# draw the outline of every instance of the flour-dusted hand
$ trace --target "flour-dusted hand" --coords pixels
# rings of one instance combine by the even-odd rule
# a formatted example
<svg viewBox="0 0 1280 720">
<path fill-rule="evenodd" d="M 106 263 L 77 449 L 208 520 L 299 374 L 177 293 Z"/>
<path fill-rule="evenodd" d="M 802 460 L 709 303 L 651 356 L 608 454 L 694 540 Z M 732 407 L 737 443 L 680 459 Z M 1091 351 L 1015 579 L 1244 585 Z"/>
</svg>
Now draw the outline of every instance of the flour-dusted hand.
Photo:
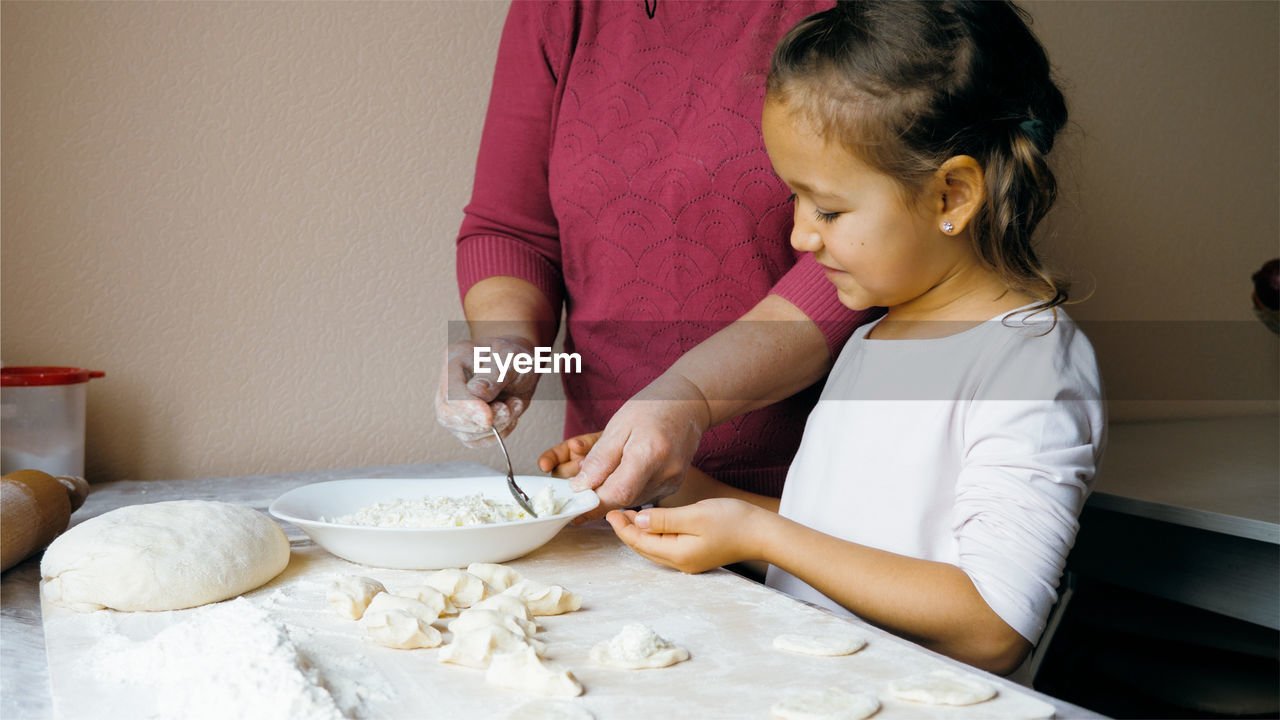
<svg viewBox="0 0 1280 720">
<path fill-rule="evenodd" d="M 468 447 L 477 448 L 496 444 L 489 428 L 494 427 L 505 436 L 515 429 L 519 417 L 527 408 L 538 383 L 538 374 L 534 372 L 518 372 L 509 359 L 516 354 L 532 354 L 535 346 L 528 339 L 516 336 L 501 336 L 454 342 L 448 347 L 435 401 L 437 421 Z M 484 366 L 478 370 L 474 363 L 478 347 L 485 359 Z"/>
<path fill-rule="evenodd" d="M 601 517 L 609 510 L 653 502 L 678 490 L 692 460 L 702 434 L 710 425 L 710 409 L 698 387 L 677 373 L 667 372 L 625 403 L 613 416 L 586 456 L 579 461 L 579 472 L 570 483 L 573 490 L 594 489 L 601 501 L 597 509 L 574 521 L 583 522 Z"/>
<path fill-rule="evenodd" d="M 763 550 L 760 545 L 764 533 L 759 531 L 759 520 L 769 515 L 767 511 L 742 500 L 726 498 L 715 498 L 676 508 L 651 508 L 640 511 L 612 511 L 605 517 L 620 539 L 639 554 L 654 562 L 691 574 L 742 561 L 763 558 Z"/>
</svg>

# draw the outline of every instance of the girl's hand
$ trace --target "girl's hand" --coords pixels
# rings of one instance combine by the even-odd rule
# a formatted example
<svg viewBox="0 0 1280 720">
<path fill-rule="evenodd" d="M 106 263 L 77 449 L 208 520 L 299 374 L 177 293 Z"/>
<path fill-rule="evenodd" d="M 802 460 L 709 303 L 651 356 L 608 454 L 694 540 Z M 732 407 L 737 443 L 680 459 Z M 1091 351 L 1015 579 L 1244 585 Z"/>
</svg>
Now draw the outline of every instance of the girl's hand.
<svg viewBox="0 0 1280 720">
<path fill-rule="evenodd" d="M 764 534 L 758 526 L 767 519 L 767 511 L 742 500 L 726 498 L 714 498 L 679 508 L 652 508 L 639 511 L 611 511 L 605 517 L 620 539 L 643 557 L 686 573 L 696 573 L 746 560 L 761 559 L 763 554 L 759 541 Z"/>
<path fill-rule="evenodd" d="M 545 451 L 538 459 L 539 468 L 557 478 L 567 478 L 575 476 L 579 472 L 580 462 L 588 453 L 602 434 L 601 432 L 583 434 L 570 438 Z"/>
</svg>

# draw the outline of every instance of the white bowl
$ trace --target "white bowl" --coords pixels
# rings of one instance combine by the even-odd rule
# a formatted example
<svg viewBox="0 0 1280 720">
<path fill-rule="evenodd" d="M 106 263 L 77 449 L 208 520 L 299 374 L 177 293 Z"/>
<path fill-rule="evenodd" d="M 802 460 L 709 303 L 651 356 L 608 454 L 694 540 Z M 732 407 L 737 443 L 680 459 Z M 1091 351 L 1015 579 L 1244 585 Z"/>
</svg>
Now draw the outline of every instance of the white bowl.
<svg viewBox="0 0 1280 720">
<path fill-rule="evenodd" d="M 374 478 L 328 481 L 298 487 L 281 495 L 267 508 L 270 515 L 298 526 L 323 548 L 341 558 L 369 566 L 402 569 L 436 569 L 465 566 L 472 562 L 502 562 L 522 556 L 550 541 L 571 519 L 595 508 L 600 501 L 593 491 L 571 492 L 567 480 L 546 477 L 516 476 L 518 484 L 531 498 L 546 485 L 552 485 L 557 498 L 570 498 L 559 513 L 551 516 L 500 523 L 446 528 L 388 528 L 348 525 L 321 520 L 353 513 L 372 504 L 399 499 L 413 500 L 429 496 L 459 497 L 477 494 L 496 501 L 514 504 L 503 475 L 456 478 Z"/>
</svg>

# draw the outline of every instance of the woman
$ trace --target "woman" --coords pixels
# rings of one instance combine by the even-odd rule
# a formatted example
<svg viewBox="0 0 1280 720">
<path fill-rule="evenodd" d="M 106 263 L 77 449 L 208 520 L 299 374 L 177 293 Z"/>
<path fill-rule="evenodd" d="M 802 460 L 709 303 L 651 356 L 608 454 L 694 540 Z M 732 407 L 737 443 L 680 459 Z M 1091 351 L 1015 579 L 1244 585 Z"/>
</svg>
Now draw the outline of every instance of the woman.
<svg viewBox="0 0 1280 720">
<path fill-rule="evenodd" d="M 675 490 L 691 462 L 723 483 L 777 497 L 815 394 L 792 396 L 822 378 L 849 332 L 868 315 L 844 309 L 811 257 L 789 250 L 790 192 L 774 177 L 760 138 L 759 118 L 770 51 L 788 27 L 831 2 L 517 2 L 512 4 L 502 38 L 472 196 L 458 239 L 457 276 L 472 339 L 451 345 L 437 396 L 437 419 L 468 445 L 486 444 L 490 427 L 510 433 L 535 391 L 536 373 L 472 376 L 472 347 L 508 354 L 552 344 L 562 307 L 567 319 L 565 349 L 582 356 L 582 373 L 563 376 L 567 400 L 565 437 L 610 426 L 584 463 L 580 486 L 598 488 L 604 510 L 651 500 Z M 727 426 L 712 426 L 750 410 Z"/>
</svg>

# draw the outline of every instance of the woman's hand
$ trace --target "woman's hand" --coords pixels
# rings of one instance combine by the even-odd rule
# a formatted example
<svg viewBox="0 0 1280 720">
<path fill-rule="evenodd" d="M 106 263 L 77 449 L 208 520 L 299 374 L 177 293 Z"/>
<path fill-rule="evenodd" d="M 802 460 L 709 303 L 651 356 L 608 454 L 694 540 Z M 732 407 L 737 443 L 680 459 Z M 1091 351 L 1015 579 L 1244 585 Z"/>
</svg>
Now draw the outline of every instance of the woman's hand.
<svg viewBox="0 0 1280 720">
<path fill-rule="evenodd" d="M 514 429 L 520 416 L 528 406 L 540 376 L 533 372 L 519 373 L 510 365 L 503 379 L 499 380 L 495 362 L 490 364 L 488 373 L 476 373 L 473 364 L 475 347 L 489 348 L 492 358 L 506 358 L 514 354 L 532 354 L 534 346 L 528 339 L 516 336 L 505 336 L 455 342 L 447 348 L 445 361 L 435 399 L 437 421 L 468 447 L 476 448 L 495 444 L 490 428 L 495 428 L 506 437 Z"/>
<path fill-rule="evenodd" d="M 538 459 L 537 463 L 540 469 L 558 478 L 569 478 L 578 474 L 580 467 L 580 463 L 601 436 L 601 431 L 579 435 L 568 439 L 545 451 Z"/>
<path fill-rule="evenodd" d="M 741 500 L 726 498 L 716 498 L 677 508 L 651 508 L 640 511 L 611 511 L 605 517 L 620 539 L 643 557 L 686 573 L 698 573 L 714 568 L 746 560 L 762 559 L 762 554 L 760 525 L 768 520 L 768 511 Z"/>
<path fill-rule="evenodd" d="M 574 522 L 597 519 L 611 509 L 635 506 L 655 501 L 676 491 L 683 480 L 703 432 L 710 424 L 709 409 L 698 388 L 678 374 L 668 371 L 627 402 L 615 413 L 594 445 L 579 462 L 580 470 L 570 486 L 575 490 L 594 489 L 601 501 L 599 508 Z"/>
</svg>

